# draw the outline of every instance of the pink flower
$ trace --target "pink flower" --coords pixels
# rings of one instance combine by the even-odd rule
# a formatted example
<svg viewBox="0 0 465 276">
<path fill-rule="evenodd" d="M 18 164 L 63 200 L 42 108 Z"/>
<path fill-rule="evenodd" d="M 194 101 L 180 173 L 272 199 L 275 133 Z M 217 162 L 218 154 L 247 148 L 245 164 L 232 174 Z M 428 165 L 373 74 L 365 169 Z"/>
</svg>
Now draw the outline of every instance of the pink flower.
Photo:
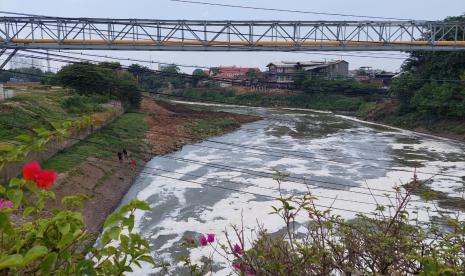
<svg viewBox="0 0 465 276">
<path fill-rule="evenodd" d="M 208 245 L 208 241 L 206 236 L 202 234 L 201 233 L 199 240 L 199 242 L 201 246 L 205 246 Z"/>
<path fill-rule="evenodd" d="M 22 170 L 23 176 L 24 179 L 27 180 L 35 181 L 36 176 L 40 173 L 41 169 L 39 163 L 35 162 L 32 162 L 25 165 Z"/>
<path fill-rule="evenodd" d="M 215 234 L 209 233 L 211 234 L 207 234 L 207 239 L 208 243 L 210 243 L 214 242 L 215 238 Z"/>
<path fill-rule="evenodd" d="M 234 253 L 239 255 L 243 255 L 244 253 L 242 248 L 239 244 L 235 244 L 234 248 L 233 249 Z"/>
<path fill-rule="evenodd" d="M 232 262 L 232 267 L 237 270 L 241 270 L 241 264 L 238 262 L 234 262 L 233 264 Z"/>
<path fill-rule="evenodd" d="M 0 199 L 0 209 L 9 208 L 13 208 L 13 203 L 10 201 L 5 201 L 4 199 Z"/>
<path fill-rule="evenodd" d="M 257 274 L 255 272 L 252 268 L 248 267 L 245 269 L 243 270 L 245 271 L 243 271 L 246 276 L 253 276 Z"/>
</svg>

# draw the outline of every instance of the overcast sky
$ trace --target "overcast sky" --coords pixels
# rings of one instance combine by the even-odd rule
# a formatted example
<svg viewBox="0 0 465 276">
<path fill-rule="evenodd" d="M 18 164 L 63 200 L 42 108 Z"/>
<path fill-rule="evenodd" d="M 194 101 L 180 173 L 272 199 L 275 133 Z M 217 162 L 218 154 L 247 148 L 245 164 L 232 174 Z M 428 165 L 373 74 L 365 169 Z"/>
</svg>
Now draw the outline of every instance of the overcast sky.
<svg viewBox="0 0 465 276">
<path fill-rule="evenodd" d="M 262 20 L 348 20 L 352 18 L 343 17 L 242 9 L 201 5 L 186 3 L 172 2 L 168 0 L 135 0 L 129 1 L 117 0 L 0 0 L 0 10 L 4 11 L 68 17 L 140 18 L 161 19 L 177 19 Z M 371 0 L 277 0 L 199 0 L 206 2 L 263 7 L 281 9 L 364 15 L 425 20 L 440 20 L 448 16 L 465 14 L 465 0 L 387 0 L 383 1 Z M 347 56 L 343 55 L 367 55 L 386 56 L 398 58 L 405 55 L 399 52 L 377 53 L 346 52 L 321 55 L 315 52 L 311 54 L 273 52 L 269 53 L 256 52 L 252 53 L 230 52 L 215 53 L 210 52 L 105 52 L 100 51 L 99 54 L 106 54 L 114 56 L 140 58 L 171 63 L 196 64 L 205 66 L 233 65 L 258 67 L 264 69 L 268 62 L 284 60 L 295 61 L 333 59 L 344 59 L 348 61 L 351 69 L 367 66 L 394 71 L 398 70 L 402 62 L 401 59 L 385 58 L 387 59 Z M 185 67 L 184 71 L 189 72 L 192 70 Z"/>
</svg>

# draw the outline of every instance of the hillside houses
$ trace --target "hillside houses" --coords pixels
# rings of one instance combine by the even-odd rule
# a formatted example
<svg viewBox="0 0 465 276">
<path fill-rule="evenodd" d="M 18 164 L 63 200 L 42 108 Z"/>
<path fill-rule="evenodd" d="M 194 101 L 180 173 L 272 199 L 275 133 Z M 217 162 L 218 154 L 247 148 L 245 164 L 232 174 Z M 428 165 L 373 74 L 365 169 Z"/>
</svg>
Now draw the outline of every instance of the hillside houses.
<svg viewBox="0 0 465 276">
<path fill-rule="evenodd" d="M 313 76 L 325 78 L 335 78 L 348 77 L 349 73 L 349 65 L 347 61 L 341 60 L 337 60 L 335 61 L 315 61 L 293 62 L 285 61 L 268 63 L 267 68 L 268 68 L 267 75 L 267 81 L 274 82 L 285 85 L 294 83 L 295 74 L 304 71 L 306 76 Z"/>
</svg>

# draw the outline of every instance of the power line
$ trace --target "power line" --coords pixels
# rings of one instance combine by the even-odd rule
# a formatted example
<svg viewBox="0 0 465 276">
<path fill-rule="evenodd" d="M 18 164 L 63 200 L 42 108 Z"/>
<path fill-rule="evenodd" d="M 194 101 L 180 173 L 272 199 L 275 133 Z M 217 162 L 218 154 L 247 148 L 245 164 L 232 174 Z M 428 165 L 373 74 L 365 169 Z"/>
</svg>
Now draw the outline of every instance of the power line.
<svg viewBox="0 0 465 276">
<path fill-rule="evenodd" d="M 274 200 L 281 199 L 277 197 L 260 193 L 246 191 L 239 189 L 221 186 L 211 184 L 207 183 L 202 183 L 191 180 L 182 179 L 159 174 L 140 171 L 139 174 L 142 175 L 154 176 L 177 181 L 195 184 L 202 186 L 205 186 L 225 190 L 236 192 L 243 194 L 248 194 L 253 196 L 266 198 Z M 344 208 L 324 205 L 314 203 L 313 206 L 321 208 L 325 208 L 329 210 L 335 210 L 348 212 L 356 214 L 360 214 L 368 216 L 376 215 L 375 211 L 370 213 L 361 211 L 357 211 Z M 426 225 L 430 226 L 434 222 L 428 221 L 422 221 L 418 219 L 408 220 L 408 222 L 418 223 L 420 225 Z M 328 219 L 328 221 L 351 228 L 357 231 L 352 225 L 332 219 Z M 439 225 L 446 227 L 451 227 L 451 225 L 446 223 L 435 223 Z M 95 165 L 99 165 L 98 163 L 90 161 L 88 162 Z M 332 198 L 334 202 L 338 200 L 337 196 L 336 198 Z M 437 236 L 432 236 L 431 238 L 437 238 Z M 412 210 L 417 211 L 417 207 Z"/>
<path fill-rule="evenodd" d="M 390 53 L 391 57 L 379 56 L 373 56 L 349 54 L 335 54 L 323 53 L 319 53 L 319 55 L 342 56 L 361 57 L 370 58 L 393 59 L 398 59 L 405 60 L 405 57 L 393 57 Z M 177 30 L 195 31 L 199 31 L 204 32 L 216 34 L 221 34 L 221 32 L 215 31 L 201 30 L 193 29 L 177 28 Z M 300 54 L 316 55 L 317 53 L 288 51 L 282 49 L 282 52 L 288 52 L 296 54 L 302 53 Z M 261 38 L 264 37 L 269 37 L 274 38 L 274 36 L 268 35 L 251 34 L 253 37 L 257 36 Z M 104 32 L 106 30 L 98 29 L 89 31 L 90 34 L 98 35 L 97 30 Z M 177 66 L 184 67 L 198 67 L 202 68 L 202 66 L 190 65 L 179 65 Z M 45 24 L 51 29 L 56 30 L 55 25 Z M 164 29 L 172 30 L 175 28 L 163 27 L 159 26 L 159 28 Z M 150 36 L 143 34 L 137 34 L 140 38 L 140 36 L 150 38 Z M 329 39 L 319 38 L 320 41 L 327 41 L 325 40 L 332 41 Z M 170 63 L 158 62 L 158 61 L 154 63 L 164 64 L 168 64 Z M 173 36 L 171 38 L 183 39 L 184 38 Z M 229 48 L 233 48 L 236 46 L 232 46 Z M 243 48 L 247 46 L 241 46 Z M 389 54 L 384 53 L 385 55 Z M 288 38 L 292 39 L 291 37 Z"/>
<path fill-rule="evenodd" d="M 295 13 L 304 14 L 325 15 L 347 17 L 369 18 L 374 19 L 396 20 L 409 21 L 415 21 L 412 19 L 399 18 L 391 17 L 385 17 L 365 15 L 348 14 L 338 13 L 318 12 L 286 9 L 268 8 L 262 7 L 248 6 L 240 5 L 224 4 L 208 2 L 195 1 L 185 0 L 171 0 L 169 1 L 204 5 L 212 6 L 216 6 L 236 8 L 256 10 L 260 10 L 273 11 L 282 12 Z"/>
<path fill-rule="evenodd" d="M 174 160 L 189 163 L 197 164 L 201 164 L 210 167 L 229 170 L 243 173 L 256 176 L 265 177 L 274 177 L 274 173 L 270 172 L 247 169 L 220 164 L 195 160 L 186 158 L 175 157 L 171 156 L 157 156 L 161 158 Z M 359 187 L 352 185 L 328 181 L 318 180 L 302 177 L 293 176 L 288 176 L 287 179 L 292 179 L 288 182 L 303 184 L 308 185 L 307 181 L 311 181 L 316 183 L 320 183 L 328 185 L 338 186 L 342 186 L 350 188 L 370 190 L 370 194 L 366 193 L 367 195 L 371 195 L 371 191 L 378 191 L 386 193 L 395 193 L 395 191 L 388 190 L 375 188 L 371 188 Z M 81 141 L 85 143 L 94 144 L 109 147 L 106 144 L 93 141 L 89 141 L 84 139 L 74 138 L 69 138 L 77 141 Z M 131 148 L 127 148 L 134 152 L 144 154 L 152 155 L 155 153 L 151 151 L 144 151 L 137 149 Z M 0 124 L 7 125 L 18 128 L 27 130 L 32 131 L 32 129 L 15 125 L 0 122 Z M 381 196 L 389 198 L 389 195 L 376 195 Z M 115 154 L 118 151 L 113 150 Z M 108 152 L 111 150 L 107 148 Z"/>
<path fill-rule="evenodd" d="M 377 195 L 370 192 L 370 193 L 357 192 L 348 190 L 345 192 L 353 192 L 359 194 L 364 194 L 369 195 L 373 197 L 375 196 L 379 196 L 383 197 L 390 198 L 389 196 L 385 195 Z M 106 145 L 101 143 L 93 142 L 82 139 L 74 138 L 69 138 L 71 139 L 83 142 L 89 142 L 95 144 Z M 151 168 L 156 170 L 160 170 L 160 168 L 157 168 L 146 166 L 146 168 Z M 266 187 L 263 187 L 250 184 L 258 188 L 262 188 L 266 189 Z M 373 204 L 372 203 L 364 202 L 361 201 L 357 203 Z M 241 184 L 241 183 L 242 182 L 228 181 L 229 182 L 234 182 L 237 184 Z M 333 199 L 333 198 L 322 196 L 319 197 L 324 198 Z M 297 183 L 299 182 L 290 181 L 284 181 L 286 182 Z M 423 209 L 416 207 L 418 208 L 414 208 L 414 210 L 421 210 Z M 353 188 L 361 188 L 363 187 L 350 186 Z M 301 183 L 303 184 L 307 187 L 308 187 L 308 183 Z M 148 152 L 140 151 L 136 151 L 138 152 L 146 153 Z M 161 158 L 167 157 L 165 156 L 157 156 Z M 413 202 L 424 202 L 422 201 L 410 201 Z M 379 190 L 374 188 L 372 189 L 369 190 Z M 242 183 L 242 184 L 247 185 L 249 184 L 246 183 Z M 352 201 L 350 200 L 345 200 L 345 199 L 342 201 Z M 106 151 L 111 152 L 110 150 L 106 149 Z M 115 162 L 117 161 L 110 160 L 109 161 Z M 203 185 L 203 183 L 199 183 L 197 184 Z M 444 213 L 448 212 L 442 211 L 440 212 Z M 210 186 L 210 185 L 205 184 L 205 185 Z M 238 191 L 242 191 L 237 189 L 236 189 Z M 170 172 L 172 171 L 168 171 L 166 172 Z M 177 172 L 173 172 L 171 173 L 175 173 Z M 23 128 L 26 129 L 28 128 Z M 224 166 L 227 167 L 229 166 Z M 325 206 L 320 206 L 323 207 Z"/>
<path fill-rule="evenodd" d="M 202 186 L 206 186 L 226 190 L 263 197 L 276 200 L 281 197 L 278 197 L 261 193 L 245 191 L 240 189 L 216 185 L 173 177 L 168 176 L 151 172 L 142 171 L 137 172 L 140 174 L 165 178 L 183 182 L 193 183 Z M 339 207 L 329 206 L 319 204 L 315 204 L 316 207 L 345 211 L 358 214 L 372 215 L 375 213 L 369 213 L 361 211 L 357 211 Z M 339 200 L 349 202 L 365 204 L 374 205 L 379 206 L 375 203 L 362 202 L 364 201 L 358 202 L 350 200 L 343 200 L 338 197 L 327 197 L 311 193 L 317 197 L 329 199 L 336 201 Z M 417 207 L 412 208 L 406 208 L 406 210 L 414 211 L 418 211 L 420 210 L 428 212 L 444 214 L 447 213 L 455 213 L 451 211 L 434 211 Z M 163 169 L 144 166 L 143 168 L 150 169 L 150 168 L 169 173 L 188 175 L 188 174 L 179 173 Z M 257 185 L 250 184 L 244 183 L 250 186 L 258 188 L 266 189 L 267 188 Z M 240 182 L 218 179 L 219 180 L 240 185 Z M 108 165 L 117 168 L 128 168 L 120 165 Z M 424 223 L 432 223 L 427 221 L 419 221 L 417 222 Z M 92 161 L 87 161 L 96 165 L 101 165 Z M 209 181 L 209 178 L 203 177 L 197 177 L 205 179 Z M 111 160 L 111 162 L 115 163 L 118 161 Z M 388 207 L 390 205 L 382 205 Z M 101 159 L 103 160 L 110 161 L 106 159 Z M 140 168 L 141 166 L 135 166 Z"/>
<path fill-rule="evenodd" d="M 157 156 L 161 158 L 174 160 L 183 162 L 188 163 L 201 164 L 210 167 L 229 170 L 243 173 L 256 176 L 265 177 L 274 177 L 274 173 L 270 172 L 247 169 L 214 163 L 195 160 L 186 158 L 182 158 L 169 156 Z M 366 189 L 388 193 L 395 193 L 395 191 L 373 188 L 358 187 L 353 185 L 332 182 L 328 181 L 309 179 L 302 177 L 290 176 L 286 179 L 293 179 L 290 182 L 308 185 L 307 181 L 312 181 L 318 183 L 340 186 L 348 187 L 349 188 Z M 111 151 L 116 154 L 117 152 L 116 150 L 108 148 L 108 145 L 100 142 L 90 141 L 85 139 L 75 138 L 68 138 L 73 140 L 78 141 L 85 143 L 93 144 L 107 147 L 106 150 Z M 152 155 L 155 153 L 151 151 L 145 151 L 137 149 L 131 148 L 127 148 L 133 152 L 143 154 Z M 29 128 L 11 124 L 0 122 L 0 124 L 29 131 L 34 131 Z M 385 195 L 377 195 L 379 196 L 390 197 Z"/>
</svg>

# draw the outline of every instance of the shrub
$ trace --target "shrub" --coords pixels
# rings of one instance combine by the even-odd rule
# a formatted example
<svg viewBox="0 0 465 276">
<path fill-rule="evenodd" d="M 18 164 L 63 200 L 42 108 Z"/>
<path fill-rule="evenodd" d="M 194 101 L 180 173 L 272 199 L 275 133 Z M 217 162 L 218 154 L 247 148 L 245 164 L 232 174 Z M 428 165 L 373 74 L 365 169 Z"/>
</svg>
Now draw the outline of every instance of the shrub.
<svg viewBox="0 0 465 276">
<path fill-rule="evenodd" d="M 97 112 L 104 111 L 104 108 L 100 105 L 108 101 L 108 97 L 96 95 L 90 96 L 73 95 L 63 100 L 61 104 L 68 112 L 81 114 L 84 113 Z"/>
<path fill-rule="evenodd" d="M 138 107 L 141 100 L 141 93 L 138 88 L 136 81 L 130 73 L 120 71 L 118 64 L 107 63 L 99 65 L 84 63 L 78 63 L 65 66 L 58 72 L 56 77 L 59 82 L 65 86 L 76 90 L 79 94 L 88 96 L 97 95 L 103 95 L 108 97 L 112 97 L 131 107 Z"/>
<path fill-rule="evenodd" d="M 212 251 L 225 258 L 237 275 L 465 275 L 465 249 L 462 244 L 465 237 L 465 221 L 451 218 L 441 227 L 433 222 L 424 226 L 413 216 L 406 209 L 413 191 L 422 185 L 415 177 L 405 193 L 401 193 L 399 188 L 395 189 L 396 194 L 394 202 L 389 206 L 378 205 L 372 215 L 358 214 L 355 219 L 347 221 L 332 213 L 331 208 L 325 209 L 317 208 L 315 197 L 310 194 L 299 196 L 281 196 L 277 199 L 278 205 L 272 208 L 272 213 L 280 217 L 283 223 L 283 230 L 270 235 L 262 226 L 250 231 L 250 235 L 246 236 L 250 226 L 232 226 L 232 231 L 226 233 L 226 241 L 213 246 Z M 186 256 L 183 260 L 186 267 L 197 275 L 207 275 L 215 265 L 211 258 L 202 258 L 202 264 L 195 264 Z M 283 180 L 282 174 L 276 178 L 278 182 Z M 301 223 L 304 217 L 308 217 L 308 222 Z"/>
</svg>

